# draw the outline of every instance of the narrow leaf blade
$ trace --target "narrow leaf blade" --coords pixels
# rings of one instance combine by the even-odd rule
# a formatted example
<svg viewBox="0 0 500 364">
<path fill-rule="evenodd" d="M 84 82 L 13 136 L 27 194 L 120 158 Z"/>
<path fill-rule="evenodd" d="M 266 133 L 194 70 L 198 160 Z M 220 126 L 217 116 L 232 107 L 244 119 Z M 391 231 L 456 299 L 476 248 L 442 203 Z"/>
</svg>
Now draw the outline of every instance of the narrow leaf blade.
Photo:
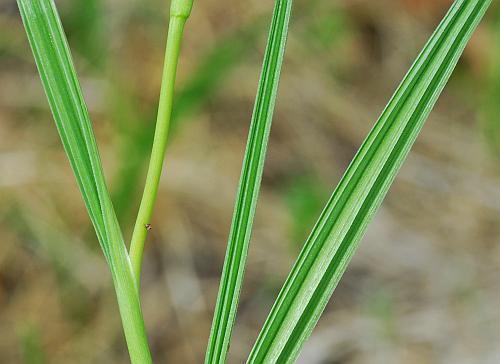
<svg viewBox="0 0 500 364">
<path fill-rule="evenodd" d="M 108 248 L 106 244 L 106 236 L 97 185 L 104 182 L 96 145 L 86 105 L 84 101 L 70 55 L 69 50 L 55 6 L 52 1 L 36 1 L 18 0 L 19 8 L 34 55 L 46 94 L 65 150 L 73 170 L 90 216 L 95 228 L 105 254 L 108 258 Z"/>
<path fill-rule="evenodd" d="M 83 197 L 86 206 L 111 272 L 118 300 L 120 312 L 131 359 L 134 364 L 151 363 L 151 358 L 148 347 L 137 288 L 121 233 L 106 185 L 98 150 L 89 115 L 76 74 L 65 35 L 53 0 L 18 0 L 18 4 L 26 31 L 61 139 Z"/>
<path fill-rule="evenodd" d="M 457 0 L 453 5 L 424 48 L 358 152 L 326 206 L 304 246 L 267 319 L 248 359 L 248 363 L 289 363 L 295 360 L 304 342 L 311 333 L 347 266 L 369 222 L 380 205 L 437 99 L 443 89 L 474 30 L 490 4 L 492 0 Z"/>
<path fill-rule="evenodd" d="M 292 5 L 292 0 L 277 0 L 275 6 L 257 94 L 253 113 L 237 196 L 222 275 L 206 356 L 205 363 L 222 363 L 226 360 L 231 334 L 235 319 L 244 272 L 249 243 L 258 197 L 276 98 L 288 31 L 288 27 Z"/>
</svg>

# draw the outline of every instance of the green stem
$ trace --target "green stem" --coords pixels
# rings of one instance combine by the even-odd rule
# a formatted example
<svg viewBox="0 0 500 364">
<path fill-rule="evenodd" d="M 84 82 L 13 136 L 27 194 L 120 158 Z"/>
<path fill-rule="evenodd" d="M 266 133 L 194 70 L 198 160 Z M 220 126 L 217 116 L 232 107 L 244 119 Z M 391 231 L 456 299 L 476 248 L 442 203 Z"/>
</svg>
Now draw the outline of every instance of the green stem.
<svg viewBox="0 0 500 364">
<path fill-rule="evenodd" d="M 133 232 L 130 249 L 130 258 L 134 274 L 138 285 L 140 285 L 140 278 L 143 252 L 148 230 L 151 228 L 151 219 L 164 161 L 172 110 L 174 88 L 181 42 L 186 21 L 191 11 L 193 0 L 172 0 L 170 14 L 170 18 L 161 87 L 157 120 L 150 162 L 147 174 L 145 186 L 137 218 Z"/>
<path fill-rule="evenodd" d="M 132 364 L 152 364 L 152 360 L 151 356 L 144 322 L 141 307 L 139 289 L 128 259 L 127 252 L 123 240 L 121 239 L 111 246 L 111 254 L 116 264 L 110 264 L 113 281 L 117 297 L 120 314 L 130 358 Z M 117 238 L 122 236 L 117 222 L 111 224 L 114 228 L 113 236 Z"/>
</svg>

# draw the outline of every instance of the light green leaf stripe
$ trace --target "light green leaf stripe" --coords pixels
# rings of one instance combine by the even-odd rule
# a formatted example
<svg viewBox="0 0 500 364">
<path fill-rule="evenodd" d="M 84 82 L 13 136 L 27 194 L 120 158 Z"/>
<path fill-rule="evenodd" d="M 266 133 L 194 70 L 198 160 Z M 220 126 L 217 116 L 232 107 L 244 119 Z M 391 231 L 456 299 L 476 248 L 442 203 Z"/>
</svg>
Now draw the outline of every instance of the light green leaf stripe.
<svg viewBox="0 0 500 364">
<path fill-rule="evenodd" d="M 380 205 L 437 99 L 443 89 L 474 30 L 490 4 L 492 0 L 457 0 L 453 5 L 424 48 L 358 152 L 326 206 L 301 252 L 278 297 L 248 359 L 248 363 L 291 363 L 296 359 L 303 343 L 311 333 L 347 266 L 369 222 Z"/>
<path fill-rule="evenodd" d="M 235 318 L 243 279 L 248 248 L 259 192 L 277 92 L 281 68 L 285 49 L 292 4 L 292 0 L 277 0 L 275 6 L 257 94 L 248 139 L 240 180 L 222 275 L 205 361 L 205 363 L 225 363 Z"/>
<path fill-rule="evenodd" d="M 64 147 L 75 175 L 90 217 L 112 274 L 127 342 L 132 363 L 136 364 L 151 363 L 151 357 L 149 352 L 141 310 L 138 291 L 121 233 L 105 182 L 98 150 L 87 109 L 76 74 L 62 26 L 54 2 L 50 0 L 18 0 L 19 8 L 35 58 L 45 91 Z"/>
</svg>

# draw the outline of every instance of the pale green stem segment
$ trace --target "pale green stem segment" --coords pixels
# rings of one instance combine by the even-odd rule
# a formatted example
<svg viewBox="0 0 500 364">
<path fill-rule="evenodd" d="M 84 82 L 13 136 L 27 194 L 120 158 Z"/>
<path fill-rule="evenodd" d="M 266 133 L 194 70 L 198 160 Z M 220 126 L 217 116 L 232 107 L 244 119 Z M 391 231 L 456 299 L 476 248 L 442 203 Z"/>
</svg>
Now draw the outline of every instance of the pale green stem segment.
<svg viewBox="0 0 500 364">
<path fill-rule="evenodd" d="M 172 111 L 174 88 L 178 61 L 185 23 L 191 12 L 193 0 L 173 0 L 171 4 L 169 26 L 165 56 L 156 126 L 150 162 L 147 174 L 144 190 L 132 236 L 130 248 L 130 258 L 137 284 L 140 285 L 140 280 L 143 252 L 148 231 L 151 227 L 151 219 L 157 194 L 165 156 Z"/>
<path fill-rule="evenodd" d="M 247 144 L 233 216 L 215 311 L 205 359 L 205 364 L 214 364 L 225 363 L 229 348 L 231 335 L 234 324 L 242 285 L 253 221 L 255 214 L 266 154 L 276 99 L 282 63 L 285 51 L 289 23 L 292 6 L 292 0 L 276 0 L 257 94 Z"/>
<path fill-rule="evenodd" d="M 50 0 L 17 0 L 28 37 L 60 136 L 97 235 L 111 272 L 116 292 L 122 322 L 132 364 L 148 364 L 152 362 L 147 340 L 141 309 L 138 289 L 120 229 L 106 185 L 98 150 L 89 115 L 76 74 L 70 52 L 54 2 Z"/>
</svg>

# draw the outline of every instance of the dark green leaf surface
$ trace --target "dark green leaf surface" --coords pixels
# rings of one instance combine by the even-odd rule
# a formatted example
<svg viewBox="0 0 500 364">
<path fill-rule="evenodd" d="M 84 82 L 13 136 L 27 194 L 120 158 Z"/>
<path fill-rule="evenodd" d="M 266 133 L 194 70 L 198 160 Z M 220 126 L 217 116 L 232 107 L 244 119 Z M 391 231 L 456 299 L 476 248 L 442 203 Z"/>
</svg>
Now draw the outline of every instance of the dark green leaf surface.
<svg viewBox="0 0 500 364">
<path fill-rule="evenodd" d="M 279 295 L 248 359 L 248 363 L 289 363 L 295 360 L 303 343 L 311 333 L 347 266 L 369 222 L 381 203 L 430 112 L 451 74 L 468 40 L 490 4 L 492 0 L 457 0 L 428 42 L 387 106 L 355 157 L 326 206 L 301 252 Z"/>
<path fill-rule="evenodd" d="M 88 112 L 81 91 L 62 26 L 54 2 L 50 0 L 18 0 L 19 8 L 35 58 L 45 91 L 65 150 L 70 162 L 103 251 L 111 271 L 130 354 L 133 363 L 150 363 L 151 359 L 146 339 L 137 286 L 133 276 L 127 252 L 105 182 L 100 159 Z"/>
<path fill-rule="evenodd" d="M 226 359 L 232 330 L 236 314 L 240 292 L 242 284 L 252 225 L 254 218 L 262 175 L 274 108 L 285 47 L 292 4 L 292 0 L 277 0 L 275 7 L 257 95 L 246 149 L 234 213 L 228 243 L 217 302 L 206 356 L 205 363 L 224 363 Z"/>
</svg>

